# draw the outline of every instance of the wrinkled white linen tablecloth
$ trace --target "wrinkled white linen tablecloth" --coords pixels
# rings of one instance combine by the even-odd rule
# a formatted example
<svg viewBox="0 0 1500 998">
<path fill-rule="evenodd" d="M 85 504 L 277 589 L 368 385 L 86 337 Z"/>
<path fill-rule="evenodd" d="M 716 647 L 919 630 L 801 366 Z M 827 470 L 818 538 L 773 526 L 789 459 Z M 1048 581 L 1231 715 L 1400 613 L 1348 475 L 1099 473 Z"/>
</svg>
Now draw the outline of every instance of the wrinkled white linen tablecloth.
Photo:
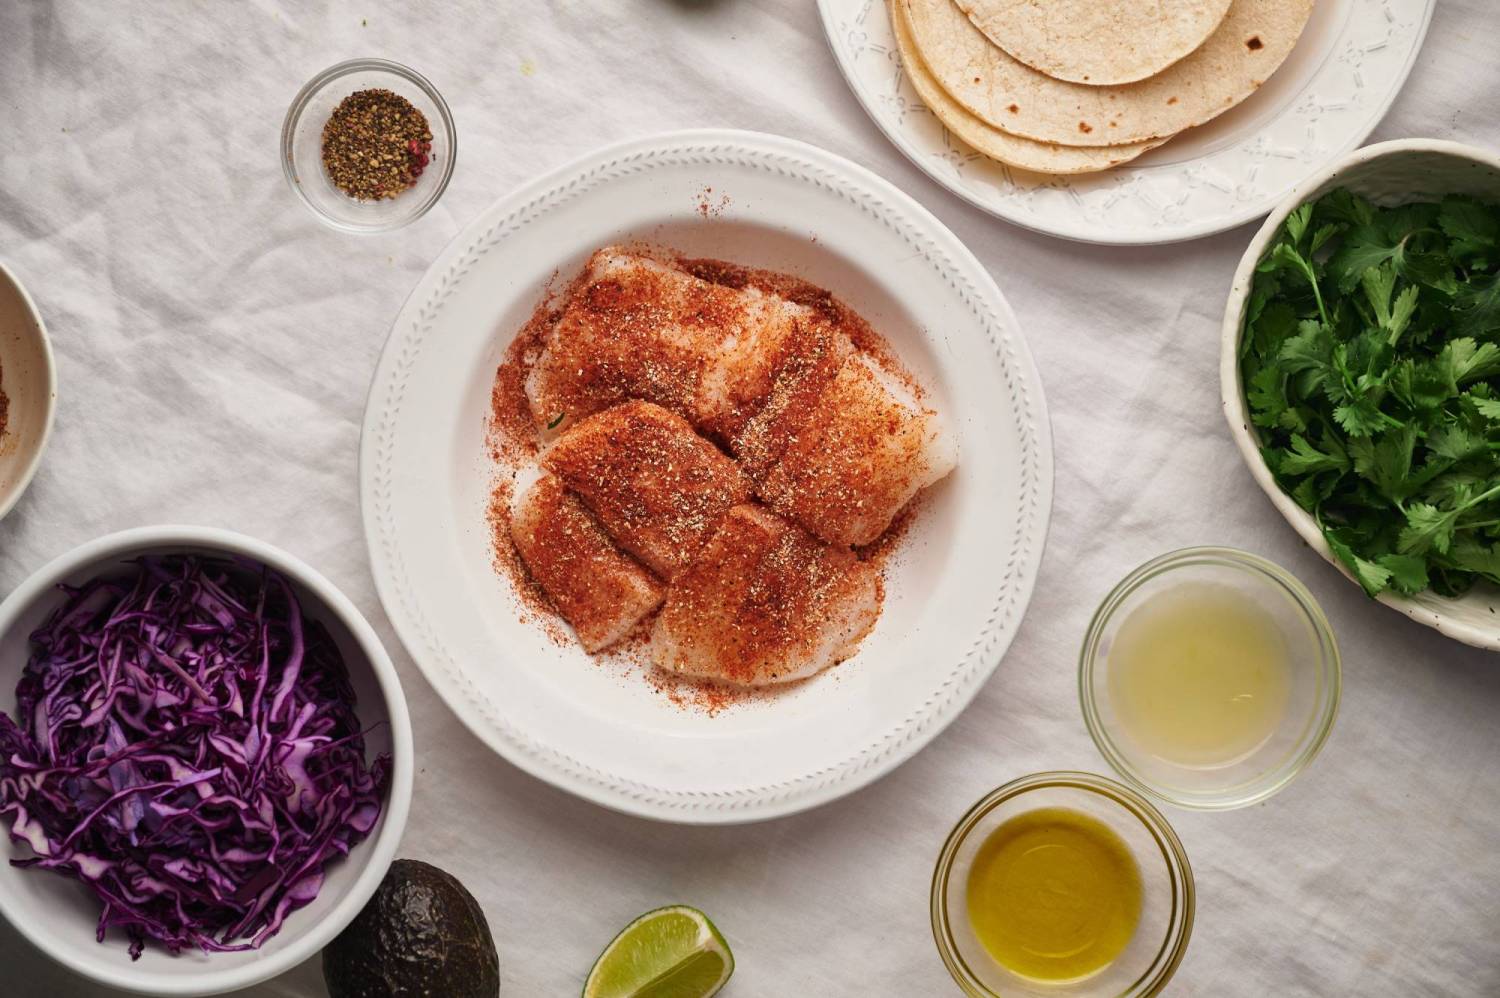
<svg viewBox="0 0 1500 998">
<path fill-rule="evenodd" d="M 1226 815 L 1169 811 L 1194 863 L 1200 902 L 1194 938 L 1171 995 L 1500 995 L 1500 658 L 1460 646 L 1367 600 L 1294 537 L 1245 472 L 1218 412 L 1218 331 L 1226 289 L 1252 227 L 1185 245 L 1140 250 L 1085 247 L 1031 234 L 983 215 L 931 183 L 880 136 L 839 77 L 811 0 L 505 0 L 194 3 L 3 0 L 0 7 L 0 254 L 39 300 L 59 355 L 60 406 L 51 450 L 29 495 L 0 526 L 0 596 L 47 560 L 105 531 L 172 520 L 232 527 L 285 547 L 320 568 L 362 608 L 394 654 L 410 700 L 419 752 L 415 798 L 402 854 L 436 862 L 458 875 L 484 904 L 498 943 L 506 996 L 574 995 L 597 952 L 636 913 L 679 900 L 706 909 L 730 939 L 740 966 L 725 996 L 907 996 L 956 994 L 930 941 L 926 892 L 940 840 L 972 801 L 999 783 L 1038 769 L 1105 767 L 1083 728 L 1075 695 L 1076 648 L 1095 603 L 1127 569 L 1164 550 L 1205 541 L 1244 546 L 1288 566 L 1309 585 L 1335 623 L 1345 659 L 1344 707 L 1327 750 L 1297 783 L 1266 804 Z M 671 128 L 717 125 L 767 130 L 807 140 L 871 166 L 937 213 L 986 263 L 1013 305 L 1045 380 L 1056 444 L 1056 501 L 1040 582 L 1017 642 L 971 708 L 924 752 L 870 789 L 802 816 L 735 829 L 679 828 L 621 817 L 534 781 L 495 757 L 442 705 L 395 638 L 373 592 L 359 516 L 355 452 L 367 383 L 394 314 L 433 256 L 475 213 L 518 183 L 604 143 Z M 462 149 L 451 189 L 427 219 L 396 234 L 355 238 L 323 228 L 289 193 L 277 164 L 278 128 L 297 87 L 331 62 L 362 55 L 388 56 L 428 74 L 453 106 Z M 1375 137 L 1431 136 L 1500 145 L 1500 14 L 1491 0 L 1444 0 L 1407 87 Z M 106 995 L 56 967 L 0 925 L 0 993 L 11 996 Z M 308 998 L 324 994 L 315 961 L 246 994 Z"/>
</svg>

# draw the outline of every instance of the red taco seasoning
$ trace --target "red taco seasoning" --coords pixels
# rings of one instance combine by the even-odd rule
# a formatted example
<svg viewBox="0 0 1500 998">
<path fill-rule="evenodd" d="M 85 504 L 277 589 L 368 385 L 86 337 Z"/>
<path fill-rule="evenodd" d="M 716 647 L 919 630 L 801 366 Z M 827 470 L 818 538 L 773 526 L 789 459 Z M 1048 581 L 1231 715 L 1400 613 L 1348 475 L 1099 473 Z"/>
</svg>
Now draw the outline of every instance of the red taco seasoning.
<svg viewBox="0 0 1500 998">
<path fill-rule="evenodd" d="M 433 137 L 426 117 L 405 98 L 387 89 L 367 89 L 350 94 L 334 109 L 322 131 L 321 159 L 330 181 L 351 198 L 367 201 L 395 198 L 415 184 L 429 162 Z"/>
<path fill-rule="evenodd" d="M 0 437 L 3 437 L 6 430 L 8 419 L 8 407 L 9 401 L 3 389 L 3 368 L 0 368 Z"/>
</svg>

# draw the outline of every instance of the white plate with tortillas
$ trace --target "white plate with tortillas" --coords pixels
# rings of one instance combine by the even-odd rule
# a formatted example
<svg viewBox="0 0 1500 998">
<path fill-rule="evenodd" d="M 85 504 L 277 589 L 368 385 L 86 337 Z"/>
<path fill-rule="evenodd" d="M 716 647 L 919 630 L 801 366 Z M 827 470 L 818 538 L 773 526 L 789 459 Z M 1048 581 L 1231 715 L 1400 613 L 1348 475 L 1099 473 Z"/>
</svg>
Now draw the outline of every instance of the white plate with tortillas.
<svg viewBox="0 0 1500 998">
<path fill-rule="evenodd" d="M 1362 142 L 1381 119 L 1407 77 L 1424 37 L 1436 0 L 930 0 L 818 0 L 831 48 L 857 97 L 887 137 L 934 180 L 979 208 L 1031 229 L 1084 242 L 1149 245 L 1202 237 L 1266 214 L 1300 181 Z"/>
</svg>

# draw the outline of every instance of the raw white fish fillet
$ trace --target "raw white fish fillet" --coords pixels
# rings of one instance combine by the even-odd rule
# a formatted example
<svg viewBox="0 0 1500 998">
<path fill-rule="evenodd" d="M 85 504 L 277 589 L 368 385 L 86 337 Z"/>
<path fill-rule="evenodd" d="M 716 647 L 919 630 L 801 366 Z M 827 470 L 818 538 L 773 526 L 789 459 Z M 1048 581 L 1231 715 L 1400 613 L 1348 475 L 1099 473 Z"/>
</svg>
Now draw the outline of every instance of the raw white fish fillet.
<svg viewBox="0 0 1500 998">
<path fill-rule="evenodd" d="M 710 361 L 703 378 L 693 418 L 700 428 L 728 442 L 737 455 L 751 448 L 740 439 L 750 423 L 775 401 L 784 410 L 789 400 L 822 390 L 855 347 L 846 335 L 832 323 L 805 307 L 753 288 L 742 291 L 746 320 L 723 350 Z"/>
<path fill-rule="evenodd" d="M 658 580 L 615 546 L 582 504 L 555 476 L 544 474 L 518 492 L 512 504 L 510 530 L 513 541 L 532 578 L 536 580 L 560 615 L 571 625 L 583 647 L 590 653 L 604 649 L 628 635 L 638 622 L 659 607 L 665 595 Z"/>
<path fill-rule="evenodd" d="M 755 412 L 770 390 L 786 344 L 798 329 L 827 323 L 810 309 L 754 288 L 733 288 L 700 279 L 667 262 L 614 246 L 597 251 L 572 289 L 559 318 L 548 335 L 541 355 L 528 371 L 525 386 L 532 417 L 539 428 L 562 429 L 591 414 L 633 398 L 654 402 L 682 415 L 700 428 L 727 438 Z"/>
<path fill-rule="evenodd" d="M 796 525 L 759 506 L 744 504 L 732 508 L 689 566 L 673 580 L 652 631 L 650 650 L 653 663 L 674 673 L 744 686 L 762 686 L 804 679 L 852 655 L 879 615 L 882 594 L 876 569 L 845 548 L 826 544 Z"/>
<path fill-rule="evenodd" d="M 884 369 L 874 357 L 858 353 L 845 362 L 834 379 L 789 435 L 776 463 L 762 476 L 757 476 L 757 494 L 776 511 L 793 519 L 829 543 L 858 546 L 875 542 L 918 491 L 950 474 L 958 460 L 956 440 L 937 413 L 925 407 L 907 384 Z"/>
<path fill-rule="evenodd" d="M 590 416 L 560 436 L 543 457 L 543 464 L 577 494 L 614 541 L 664 579 L 670 579 L 687 564 L 729 508 L 748 499 L 751 488 L 734 463 L 680 416 L 650 402 L 632 401 Z"/>
<path fill-rule="evenodd" d="M 728 386 L 724 394 L 732 399 L 709 428 L 723 437 L 744 471 L 754 481 L 775 464 L 802 424 L 819 406 L 819 400 L 856 348 L 848 337 L 833 324 L 819 319 L 765 327 L 751 342 L 719 366 L 721 382 Z"/>
</svg>

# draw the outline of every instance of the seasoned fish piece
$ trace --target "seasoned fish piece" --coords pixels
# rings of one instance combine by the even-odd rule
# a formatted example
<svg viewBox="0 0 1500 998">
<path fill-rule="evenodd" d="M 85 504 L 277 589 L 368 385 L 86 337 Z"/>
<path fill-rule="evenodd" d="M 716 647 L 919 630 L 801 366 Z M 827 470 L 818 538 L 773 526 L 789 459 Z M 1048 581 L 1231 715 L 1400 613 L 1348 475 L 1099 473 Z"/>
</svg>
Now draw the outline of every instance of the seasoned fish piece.
<svg viewBox="0 0 1500 998">
<path fill-rule="evenodd" d="M 532 415 L 539 428 L 563 426 L 628 399 L 644 399 L 673 410 L 699 425 L 717 424 L 733 407 L 757 401 L 740 396 L 755 387 L 753 371 L 742 378 L 735 373 L 746 357 L 745 344 L 777 340 L 778 331 L 814 317 L 811 310 L 753 288 L 737 289 L 701 280 L 668 263 L 613 247 L 596 251 L 546 339 L 543 352 L 528 373 L 525 387 Z"/>
<path fill-rule="evenodd" d="M 559 319 L 547 337 L 542 355 L 527 374 L 526 391 L 533 418 L 539 427 L 567 426 L 593 413 L 633 398 L 650 400 L 684 414 L 691 413 L 708 359 L 724 346 L 722 315 L 736 311 L 735 292 L 700 281 L 655 260 L 611 246 L 596 252 L 573 289 Z"/>
<path fill-rule="evenodd" d="M 657 666 L 676 673 L 746 686 L 761 686 L 803 679 L 851 655 L 880 613 L 881 593 L 876 570 L 847 549 L 823 543 L 800 527 L 760 507 L 748 504 L 733 507 L 690 565 L 673 580 L 651 635 L 651 657 Z"/>
<path fill-rule="evenodd" d="M 575 495 L 567 491 L 556 477 L 545 474 L 517 495 L 512 507 L 510 534 L 527 568 L 562 617 L 573 627 L 582 646 L 589 652 L 602 650 L 627 635 L 641 619 L 655 610 L 665 597 L 662 586 L 652 575 L 614 545 Z"/>
<path fill-rule="evenodd" d="M 837 327 L 808 308 L 750 287 L 740 292 L 744 297 L 746 322 L 706 369 L 693 419 L 702 429 L 725 440 L 739 457 L 738 438 L 773 400 L 821 390 L 855 348 L 849 338 Z"/>
<path fill-rule="evenodd" d="M 725 408 L 714 428 L 728 440 L 730 449 L 752 481 L 759 481 L 774 466 L 800 427 L 816 413 L 822 395 L 854 352 L 853 342 L 835 326 L 821 319 L 807 322 L 799 321 L 774 333 L 769 332 L 755 339 L 756 352 L 747 351 L 724 380 L 733 386 L 734 404 Z"/>
<path fill-rule="evenodd" d="M 909 387 L 863 353 L 848 360 L 787 441 L 779 460 L 757 483 L 757 492 L 774 510 L 796 521 L 830 544 L 862 545 L 874 542 L 918 491 L 946 476 L 957 465 L 957 445 L 938 414 L 924 407 Z"/>
<path fill-rule="evenodd" d="M 544 456 L 544 465 L 578 494 L 616 543 L 668 580 L 686 565 L 729 508 L 749 498 L 749 486 L 732 461 L 693 429 L 684 418 L 650 402 L 632 401 L 595 414 L 563 434 Z"/>
</svg>

